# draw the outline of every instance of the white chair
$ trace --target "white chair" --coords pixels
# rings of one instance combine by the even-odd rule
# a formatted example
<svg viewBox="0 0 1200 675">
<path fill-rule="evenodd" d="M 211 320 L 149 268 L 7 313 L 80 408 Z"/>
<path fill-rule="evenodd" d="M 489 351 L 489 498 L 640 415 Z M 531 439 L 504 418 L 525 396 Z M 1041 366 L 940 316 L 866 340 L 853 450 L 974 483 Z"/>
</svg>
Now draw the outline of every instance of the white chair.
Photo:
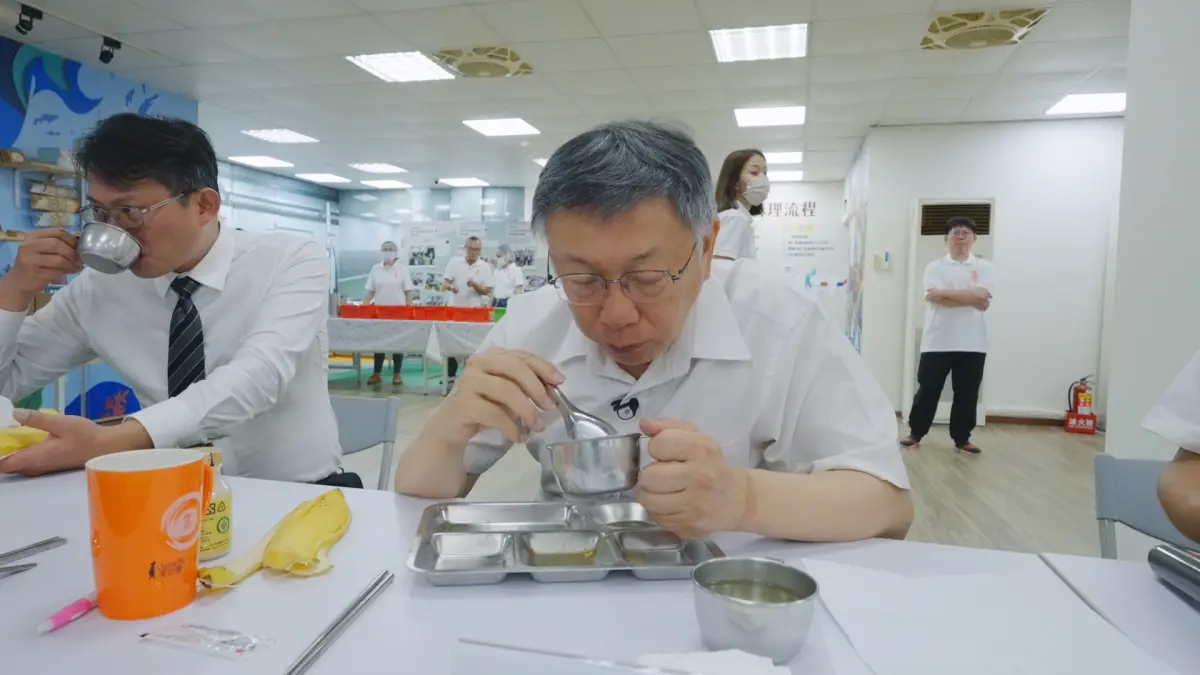
<svg viewBox="0 0 1200 675">
<path fill-rule="evenodd" d="M 332 396 L 331 400 L 338 426 L 340 444 L 344 455 L 349 455 L 383 444 L 382 457 L 377 490 L 388 490 L 391 482 L 391 472 L 400 403 L 399 397 L 377 398 Z"/>
<path fill-rule="evenodd" d="M 1176 529 L 1167 516 L 1157 497 L 1157 484 L 1167 462 L 1154 460 L 1120 459 L 1101 452 L 1094 458 L 1096 515 L 1098 521 L 1101 557 L 1111 559 L 1117 559 L 1115 524 L 1119 522 L 1146 535 L 1189 549 L 1194 549 L 1197 545 Z"/>
</svg>

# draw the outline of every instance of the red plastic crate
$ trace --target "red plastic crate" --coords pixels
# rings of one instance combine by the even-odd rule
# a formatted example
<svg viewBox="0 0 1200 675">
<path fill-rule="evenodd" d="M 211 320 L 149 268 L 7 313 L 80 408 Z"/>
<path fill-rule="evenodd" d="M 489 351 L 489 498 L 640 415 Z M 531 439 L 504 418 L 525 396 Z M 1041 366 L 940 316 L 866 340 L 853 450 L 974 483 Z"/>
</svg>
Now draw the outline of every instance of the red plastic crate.
<svg viewBox="0 0 1200 675">
<path fill-rule="evenodd" d="M 449 308 L 444 306 L 416 306 L 414 309 L 414 319 L 418 320 L 437 321 L 444 321 L 449 320 Z"/>
<path fill-rule="evenodd" d="M 449 307 L 449 321 L 470 322 L 487 322 L 491 320 L 492 307 L 479 307 L 475 308 L 461 307 Z"/>
<path fill-rule="evenodd" d="M 382 319 L 401 320 L 410 320 L 414 319 L 414 312 L 415 308 L 412 306 L 402 306 L 380 305 L 378 308 L 378 318 Z"/>
<path fill-rule="evenodd" d="M 339 314 L 342 318 L 357 319 L 372 319 L 377 318 L 377 306 L 373 305 L 364 305 L 344 304 L 339 306 Z"/>
</svg>

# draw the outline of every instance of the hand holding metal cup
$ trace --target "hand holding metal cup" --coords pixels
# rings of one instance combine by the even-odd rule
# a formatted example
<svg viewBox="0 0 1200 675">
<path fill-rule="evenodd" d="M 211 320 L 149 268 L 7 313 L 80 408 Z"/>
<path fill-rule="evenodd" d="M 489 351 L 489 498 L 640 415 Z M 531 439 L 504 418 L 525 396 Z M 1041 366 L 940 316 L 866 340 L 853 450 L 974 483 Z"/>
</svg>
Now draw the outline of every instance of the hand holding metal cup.
<svg viewBox="0 0 1200 675">
<path fill-rule="evenodd" d="M 141 252 L 141 246 L 137 239 L 123 229 L 101 221 L 85 222 L 78 239 L 77 252 L 85 266 L 106 274 L 115 274 L 128 270 Z"/>
</svg>

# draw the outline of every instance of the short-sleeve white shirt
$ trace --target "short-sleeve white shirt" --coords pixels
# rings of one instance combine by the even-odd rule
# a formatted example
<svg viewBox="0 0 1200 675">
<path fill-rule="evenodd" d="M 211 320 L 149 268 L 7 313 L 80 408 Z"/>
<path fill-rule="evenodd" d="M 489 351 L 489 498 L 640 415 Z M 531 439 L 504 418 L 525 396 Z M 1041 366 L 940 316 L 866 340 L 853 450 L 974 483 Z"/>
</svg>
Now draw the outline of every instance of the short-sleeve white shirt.
<svg viewBox="0 0 1200 675">
<path fill-rule="evenodd" d="M 577 406 L 608 421 L 622 433 L 636 433 L 640 417 L 677 419 L 691 422 L 720 443 L 731 465 L 798 473 L 846 469 L 862 471 L 907 489 L 909 483 L 896 440 L 897 422 L 891 403 L 841 330 L 826 319 L 817 304 L 786 278 L 754 260 L 717 261 L 676 341 L 636 380 L 577 328 L 568 305 L 551 286 L 516 297 L 480 349 L 496 346 L 530 351 L 552 362 L 564 375 L 563 393 Z M 501 434 L 491 429 L 476 436 L 468 446 L 465 462 L 468 473 L 479 474 L 491 467 L 512 445 Z M 561 417 L 546 414 L 547 430 L 532 437 L 526 447 L 540 461 L 546 444 L 566 439 Z M 616 408 L 637 399 L 637 415 L 619 415 Z"/>
<path fill-rule="evenodd" d="M 989 347 L 987 323 L 987 312 L 971 307 L 947 307 L 927 302 L 923 337 L 921 344 L 921 352 L 967 352 L 986 353 Z M 965 261 L 957 261 L 948 255 L 929 264 L 924 271 L 923 289 L 962 290 L 983 287 L 992 295 L 995 289 L 994 267 L 990 261 L 971 255 Z"/>
<path fill-rule="evenodd" d="M 474 264 L 468 264 L 464 256 L 458 256 L 450 260 L 444 275 L 445 280 L 458 288 L 458 292 L 452 295 L 451 306 L 466 307 L 478 307 L 486 305 L 485 296 L 481 295 L 468 285 L 469 280 L 488 287 L 493 286 L 493 279 L 492 266 L 480 257 Z"/>
<path fill-rule="evenodd" d="M 1200 353 L 1197 353 L 1177 376 L 1158 402 L 1150 411 L 1142 423 L 1143 428 L 1171 442 L 1179 448 L 1196 453 L 1200 453 Z"/>
<path fill-rule="evenodd" d="M 372 304 L 381 305 L 407 305 L 405 291 L 412 291 L 414 287 L 409 268 L 397 262 L 388 267 L 380 262 L 371 268 L 364 290 L 376 292 Z"/>
<path fill-rule="evenodd" d="M 746 258 L 751 259 L 757 259 L 757 250 L 753 226 L 753 218 L 744 205 L 738 202 L 737 207 L 721 211 L 718 215 L 720 228 L 714 250 L 714 254 L 723 258 L 734 259 Z"/>
<path fill-rule="evenodd" d="M 495 282 L 493 296 L 497 299 L 507 299 L 513 297 L 516 288 L 525 286 L 525 277 L 523 271 L 520 266 L 513 263 L 504 267 L 494 268 L 494 278 Z"/>
</svg>

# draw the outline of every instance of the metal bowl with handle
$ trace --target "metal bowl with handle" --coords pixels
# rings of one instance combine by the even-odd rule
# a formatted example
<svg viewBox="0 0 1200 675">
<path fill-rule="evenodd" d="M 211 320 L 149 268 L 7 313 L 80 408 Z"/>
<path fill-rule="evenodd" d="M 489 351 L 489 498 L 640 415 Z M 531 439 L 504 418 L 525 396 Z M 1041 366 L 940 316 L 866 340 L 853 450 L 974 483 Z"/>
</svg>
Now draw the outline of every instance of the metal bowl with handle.
<svg viewBox="0 0 1200 675">
<path fill-rule="evenodd" d="M 568 498 L 589 498 L 610 495 L 631 490 L 636 487 L 640 470 L 642 434 L 638 433 L 558 442 L 549 444 L 546 449 L 554 476 L 563 495 Z"/>
<path fill-rule="evenodd" d="M 77 245 L 77 251 L 82 261 L 86 266 L 106 274 L 116 274 L 127 270 L 137 258 L 141 251 L 141 246 L 137 239 L 124 230 L 104 222 L 93 221 L 85 224 L 80 233 Z"/>
</svg>

